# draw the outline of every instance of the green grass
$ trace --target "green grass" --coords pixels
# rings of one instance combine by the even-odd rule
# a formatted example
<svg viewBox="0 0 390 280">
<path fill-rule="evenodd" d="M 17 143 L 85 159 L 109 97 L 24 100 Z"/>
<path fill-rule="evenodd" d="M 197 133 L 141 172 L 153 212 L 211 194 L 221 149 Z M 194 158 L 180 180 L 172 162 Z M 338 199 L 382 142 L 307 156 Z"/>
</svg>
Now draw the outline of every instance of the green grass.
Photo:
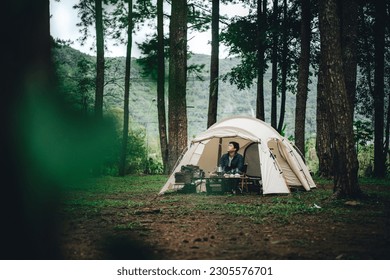
<svg viewBox="0 0 390 280">
<path fill-rule="evenodd" d="M 104 199 L 99 199 L 95 200 L 87 199 L 78 199 L 74 200 L 70 200 L 66 202 L 67 205 L 75 207 L 93 207 L 101 209 L 101 208 L 110 207 L 122 207 L 131 208 L 140 207 L 144 205 L 144 204 L 145 203 L 128 200 L 124 200 Z"/>
<path fill-rule="evenodd" d="M 359 184 L 363 185 L 367 185 L 384 186 L 388 186 L 390 191 L 390 179 L 388 178 L 380 178 L 382 179 L 374 178 L 370 178 L 363 177 L 359 178 Z"/>
<path fill-rule="evenodd" d="M 241 217 L 247 217 L 258 223 L 266 219 L 271 216 L 282 222 L 297 214 L 315 214 L 323 211 L 325 209 L 315 207 L 315 204 L 318 205 L 322 199 L 328 195 L 326 191 L 321 191 L 317 192 L 305 193 L 307 196 L 303 199 L 304 195 L 279 196 L 275 197 L 269 196 L 263 197 L 253 196 L 253 203 L 241 203 L 239 202 L 240 198 L 237 198 L 238 202 L 221 203 L 221 201 L 210 199 L 203 200 L 196 205 L 197 210 L 212 212 L 218 212 L 222 214 L 226 214 Z"/>
<path fill-rule="evenodd" d="M 119 193 L 123 192 L 132 194 L 145 193 L 150 193 L 157 194 L 160 189 L 167 179 L 167 176 L 159 175 L 151 175 L 149 176 L 133 176 L 117 177 L 107 176 L 96 178 L 89 179 L 77 185 L 68 186 L 64 191 L 73 191 L 86 192 L 95 194 L 102 193 L 106 194 L 115 193 Z"/>
<path fill-rule="evenodd" d="M 157 208 L 173 217 L 191 215 L 195 212 L 214 213 L 251 219 L 255 223 L 262 223 L 272 220 L 282 223 L 287 223 L 296 215 L 319 215 L 323 214 L 335 217 L 335 221 L 347 221 L 351 211 L 358 211 L 359 207 L 367 207 L 371 205 L 380 205 L 383 200 L 390 200 L 390 192 L 377 189 L 370 189 L 367 193 L 369 197 L 361 201 L 358 207 L 349 207 L 345 205 L 346 200 L 330 200 L 332 190 L 319 187 L 309 192 L 298 191 L 288 195 L 265 196 L 251 195 L 238 196 L 171 193 L 157 198 L 157 194 L 166 181 L 167 176 L 149 176 L 103 177 L 88 180 L 77 186 L 70 186 L 64 190 L 65 195 L 64 204 L 66 211 L 83 211 L 88 214 L 100 213 L 105 209 L 123 209 L 133 214 L 136 210 L 144 207 Z M 380 186 L 390 186 L 390 182 L 383 180 L 361 179 L 362 184 Z M 117 229 L 129 229 L 137 225 L 117 225 Z M 321 181 L 319 182 L 315 179 L 318 184 L 331 182 Z"/>
<path fill-rule="evenodd" d="M 360 185 L 369 185 L 384 186 L 388 186 L 390 190 L 390 179 L 388 178 L 383 178 L 379 179 L 377 178 L 359 177 L 358 180 Z M 321 185 L 331 185 L 333 184 L 333 180 L 331 179 L 322 178 L 317 176 L 314 176 L 313 178 L 316 184 Z"/>
<path fill-rule="evenodd" d="M 105 177 L 89 179 L 77 185 L 69 186 L 63 190 L 64 197 L 63 201 L 66 211 L 80 211 L 81 209 L 88 214 L 99 213 L 104 209 L 122 208 L 132 210 L 151 204 L 150 200 L 155 197 L 166 179 L 166 176 L 135 176 L 117 177 L 105 176 Z"/>
<path fill-rule="evenodd" d="M 181 201 L 180 200 L 179 198 L 169 198 L 167 199 L 163 199 L 158 202 L 163 204 L 167 203 L 166 204 L 177 202 Z"/>
</svg>

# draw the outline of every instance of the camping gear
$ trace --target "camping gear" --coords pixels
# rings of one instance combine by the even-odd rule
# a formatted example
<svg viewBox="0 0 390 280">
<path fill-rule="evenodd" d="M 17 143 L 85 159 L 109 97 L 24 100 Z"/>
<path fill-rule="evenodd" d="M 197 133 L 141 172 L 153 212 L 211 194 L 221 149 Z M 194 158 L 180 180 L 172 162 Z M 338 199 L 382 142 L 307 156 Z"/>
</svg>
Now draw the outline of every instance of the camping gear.
<svg viewBox="0 0 390 280">
<path fill-rule="evenodd" d="M 193 165 L 183 165 L 180 167 L 180 171 L 174 173 L 175 181 L 175 189 L 180 191 L 186 193 L 196 192 L 197 187 L 204 182 L 200 179 L 204 178 L 204 171 L 197 166 Z"/>
<path fill-rule="evenodd" d="M 250 178 L 257 178 L 262 184 L 262 193 L 267 194 L 290 193 L 290 188 L 299 188 L 308 191 L 316 187 L 308 169 L 297 149 L 284 137 L 268 124 L 258 119 L 251 117 L 231 117 L 223 120 L 215 124 L 205 131 L 193 139 L 178 163 L 170 177 L 160 191 L 159 194 L 163 194 L 168 191 L 180 188 L 175 182 L 175 173 L 181 171 L 182 166 L 195 165 L 202 169 L 207 179 L 217 171 L 215 167 L 219 165 L 219 156 L 223 153 L 222 148 L 225 149 L 230 141 L 235 141 L 239 143 L 241 148 L 238 152 L 242 154 L 247 165 L 246 175 Z"/>
<path fill-rule="evenodd" d="M 175 183 L 179 183 L 190 184 L 193 178 L 195 177 L 200 178 L 203 171 L 199 169 L 199 167 L 198 166 L 188 165 L 184 165 L 182 166 L 181 167 L 181 171 L 177 172 L 175 172 Z"/>
</svg>

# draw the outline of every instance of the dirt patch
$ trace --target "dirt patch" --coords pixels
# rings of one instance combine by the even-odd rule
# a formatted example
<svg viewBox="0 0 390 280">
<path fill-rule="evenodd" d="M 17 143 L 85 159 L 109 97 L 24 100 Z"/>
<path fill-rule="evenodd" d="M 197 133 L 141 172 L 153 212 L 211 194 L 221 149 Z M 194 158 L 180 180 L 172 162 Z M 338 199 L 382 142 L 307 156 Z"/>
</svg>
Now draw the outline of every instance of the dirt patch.
<svg viewBox="0 0 390 280">
<path fill-rule="evenodd" d="M 75 208 L 65 204 L 62 213 L 63 223 L 61 240 L 64 259 L 390 259 L 390 196 L 380 197 L 372 193 L 361 201 L 307 201 L 305 211 L 298 211 L 294 214 L 271 213 L 257 217 L 256 212 L 246 213 L 277 203 L 291 203 L 289 199 L 284 197 L 260 196 L 255 194 L 235 195 L 223 195 L 175 194 L 156 197 L 145 194 L 135 196 L 121 192 L 116 195 L 110 194 L 110 199 L 124 202 L 131 198 L 132 204 L 124 204 L 98 208 L 85 206 Z M 362 186 L 363 191 L 378 191 L 381 186 Z M 330 187 L 323 186 L 317 191 L 324 191 Z"/>
</svg>

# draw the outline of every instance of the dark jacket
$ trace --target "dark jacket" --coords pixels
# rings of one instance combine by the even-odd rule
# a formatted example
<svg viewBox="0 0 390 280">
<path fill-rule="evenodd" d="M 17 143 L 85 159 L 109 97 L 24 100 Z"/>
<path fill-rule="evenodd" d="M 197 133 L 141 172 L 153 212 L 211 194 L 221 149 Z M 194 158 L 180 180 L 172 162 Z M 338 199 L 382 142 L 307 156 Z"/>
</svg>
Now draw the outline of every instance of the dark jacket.
<svg viewBox="0 0 390 280">
<path fill-rule="evenodd" d="M 220 160 L 220 164 L 225 173 L 233 169 L 238 168 L 238 169 L 241 173 L 243 171 L 244 161 L 243 156 L 240 154 L 236 153 L 231 162 L 231 166 L 229 166 L 229 154 L 227 153 L 223 155 Z"/>
</svg>

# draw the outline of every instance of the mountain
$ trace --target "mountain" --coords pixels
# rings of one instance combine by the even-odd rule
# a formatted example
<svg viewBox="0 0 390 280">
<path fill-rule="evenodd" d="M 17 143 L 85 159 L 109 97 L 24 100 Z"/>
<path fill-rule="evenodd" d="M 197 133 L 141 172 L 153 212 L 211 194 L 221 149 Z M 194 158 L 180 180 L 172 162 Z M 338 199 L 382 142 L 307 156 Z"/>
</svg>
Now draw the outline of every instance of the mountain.
<svg viewBox="0 0 390 280">
<path fill-rule="evenodd" d="M 158 126 L 156 101 L 156 83 L 152 78 L 142 76 L 142 70 L 136 58 L 132 58 L 130 101 L 130 107 L 131 125 L 144 127 L 147 138 L 148 145 L 153 146 L 158 145 Z M 210 56 L 201 54 L 192 54 L 189 60 L 189 64 L 204 64 L 205 66 L 200 74 L 203 80 L 199 80 L 193 75 L 189 74 L 187 86 L 188 130 L 189 140 L 207 128 L 207 121 L 209 86 L 209 74 Z M 254 116 L 256 109 L 256 85 L 244 90 L 238 90 L 236 86 L 229 83 L 220 81 L 219 86 L 218 119 L 238 115 L 247 115 Z M 75 80 L 82 78 L 84 72 L 75 71 L 81 67 L 77 64 L 82 60 L 88 61 L 92 66 L 85 75 L 93 77 L 95 58 L 82 53 L 69 47 L 63 46 L 54 48 L 53 58 L 57 65 L 59 78 L 64 84 L 66 79 L 68 84 L 73 83 L 73 86 L 63 86 L 70 95 L 74 96 L 79 94 L 76 89 Z M 123 110 L 123 96 L 125 65 L 125 58 L 119 57 L 117 58 L 106 58 L 107 69 L 105 75 L 106 82 L 104 104 L 105 110 Z M 316 81 L 310 84 L 310 89 L 307 104 L 306 136 L 311 137 L 315 134 L 316 118 Z M 285 120 L 285 136 L 289 137 L 294 135 L 295 95 L 287 93 Z M 271 98 L 271 73 L 270 69 L 265 75 L 265 108 L 266 122 L 270 122 Z M 237 58 L 220 59 L 220 75 L 224 75 L 240 62 Z M 93 108 L 93 90 L 92 86 L 89 93 L 90 102 L 89 109 Z M 278 102 L 278 111 L 281 108 Z"/>
<path fill-rule="evenodd" d="M 209 72 L 210 56 L 206 55 L 195 55 L 189 59 L 189 63 L 202 63 L 206 65 L 204 69 L 204 76 L 208 78 L 204 82 L 190 80 L 187 84 L 187 103 L 194 106 L 194 109 L 188 109 L 189 122 L 198 122 L 203 126 L 190 126 L 195 134 L 206 129 L 209 87 Z M 226 117 L 237 115 L 244 115 L 255 116 L 256 108 L 256 82 L 250 89 L 238 90 L 236 86 L 226 82 L 220 81 L 219 86 L 218 115 L 219 120 Z M 295 107 L 295 94 L 287 93 L 285 120 L 285 135 L 288 137 L 294 135 Z M 311 135 L 315 133 L 316 99 L 316 89 L 312 86 L 309 94 L 307 106 L 307 116 L 306 131 L 307 135 Z M 271 107 L 271 66 L 265 74 L 264 90 L 265 98 L 265 121 L 270 123 Z M 238 64 L 240 60 L 235 58 L 220 59 L 220 75 L 223 75 L 230 71 L 231 68 Z M 280 100 L 278 100 L 278 117 L 280 113 Z"/>
</svg>

